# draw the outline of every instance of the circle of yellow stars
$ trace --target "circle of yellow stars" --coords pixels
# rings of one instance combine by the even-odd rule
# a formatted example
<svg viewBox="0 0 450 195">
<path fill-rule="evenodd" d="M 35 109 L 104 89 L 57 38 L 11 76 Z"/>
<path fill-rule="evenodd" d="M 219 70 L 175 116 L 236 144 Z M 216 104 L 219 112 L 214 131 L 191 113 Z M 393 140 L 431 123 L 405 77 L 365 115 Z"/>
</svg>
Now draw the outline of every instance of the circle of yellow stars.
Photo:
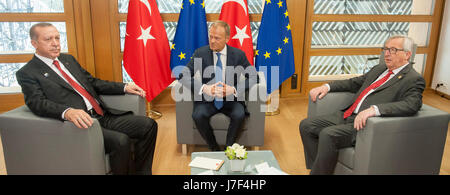
<svg viewBox="0 0 450 195">
<path fill-rule="evenodd" d="M 182 50 L 178 56 L 180 61 L 184 59 L 186 59 L 186 53 L 183 53 Z M 195 5 L 195 0 L 189 0 L 189 4 L 190 6 Z M 172 43 L 170 47 L 170 50 L 175 50 L 175 45 L 177 44 L 173 43 Z M 205 0 L 203 0 L 201 4 L 199 5 L 202 5 L 203 8 L 205 8 Z M 184 6 L 183 8 L 184 4 L 182 2 L 181 5 L 181 9 L 184 9 Z"/>
<path fill-rule="evenodd" d="M 267 59 L 271 57 L 271 53 L 267 51 L 263 54 L 265 58 L 266 59 Z M 285 45 L 289 43 L 290 39 L 287 37 L 286 36 L 283 40 L 283 41 Z M 278 47 L 278 49 L 276 51 L 277 55 L 283 54 L 282 53 L 282 48 Z M 283 1 L 279 0 L 279 2 L 277 4 L 279 8 L 283 7 Z M 291 30 L 291 27 L 289 23 L 286 27 L 287 32 L 288 31 Z M 289 17 L 287 9 L 286 12 L 284 14 L 285 18 Z M 266 4 L 271 4 L 272 2 L 272 0 L 266 0 Z M 259 50 L 256 50 L 255 52 L 255 56 L 258 56 L 259 54 Z"/>
</svg>

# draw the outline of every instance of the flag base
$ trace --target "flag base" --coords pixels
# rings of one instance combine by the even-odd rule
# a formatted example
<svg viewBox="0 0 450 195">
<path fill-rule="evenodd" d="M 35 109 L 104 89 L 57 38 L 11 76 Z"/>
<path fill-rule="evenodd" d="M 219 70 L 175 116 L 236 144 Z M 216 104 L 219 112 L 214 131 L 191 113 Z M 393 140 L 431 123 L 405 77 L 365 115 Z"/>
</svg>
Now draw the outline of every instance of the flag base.
<svg viewBox="0 0 450 195">
<path fill-rule="evenodd" d="M 279 90 L 277 90 L 270 94 L 267 100 L 267 110 L 265 114 L 267 116 L 274 116 L 280 114 L 279 103 Z"/>
<path fill-rule="evenodd" d="M 274 111 L 270 111 L 269 113 L 269 111 L 264 114 L 267 116 L 272 116 L 280 114 L 280 109 L 279 108 Z"/>
<path fill-rule="evenodd" d="M 158 112 L 160 111 L 151 110 L 149 111 L 148 112 L 147 116 L 153 119 L 158 119 L 162 117 L 163 116 L 162 113 Z"/>
<path fill-rule="evenodd" d="M 161 118 L 163 116 L 162 113 L 161 113 L 158 111 L 152 109 L 152 107 L 151 102 L 147 102 L 147 114 L 146 112 L 147 117 L 149 117 L 156 120 L 157 119 Z"/>
</svg>

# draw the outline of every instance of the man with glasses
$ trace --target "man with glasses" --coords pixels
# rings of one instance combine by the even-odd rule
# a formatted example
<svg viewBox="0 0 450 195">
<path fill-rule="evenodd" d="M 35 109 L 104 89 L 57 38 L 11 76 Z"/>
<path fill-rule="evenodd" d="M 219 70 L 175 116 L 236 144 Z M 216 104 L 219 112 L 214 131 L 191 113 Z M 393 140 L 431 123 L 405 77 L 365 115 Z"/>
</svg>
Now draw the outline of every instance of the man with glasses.
<svg viewBox="0 0 450 195">
<path fill-rule="evenodd" d="M 307 169 L 311 169 L 310 174 L 332 174 L 337 162 L 338 150 L 342 148 L 349 147 L 355 144 L 357 130 L 363 130 L 368 118 L 378 116 L 386 117 L 393 116 L 407 116 L 415 114 L 422 107 L 422 94 L 425 87 L 425 82 L 422 76 L 414 70 L 412 66 L 408 61 L 411 56 L 414 43 L 411 38 L 404 36 L 392 36 L 386 41 L 382 50 L 384 54 L 384 62 L 374 67 L 367 73 L 361 76 L 345 80 L 332 82 L 310 90 L 310 97 L 313 102 L 324 97 L 329 92 L 350 92 L 355 93 L 351 105 L 342 105 L 343 110 L 327 115 L 307 118 L 302 121 L 299 127 L 304 149 Z"/>
</svg>

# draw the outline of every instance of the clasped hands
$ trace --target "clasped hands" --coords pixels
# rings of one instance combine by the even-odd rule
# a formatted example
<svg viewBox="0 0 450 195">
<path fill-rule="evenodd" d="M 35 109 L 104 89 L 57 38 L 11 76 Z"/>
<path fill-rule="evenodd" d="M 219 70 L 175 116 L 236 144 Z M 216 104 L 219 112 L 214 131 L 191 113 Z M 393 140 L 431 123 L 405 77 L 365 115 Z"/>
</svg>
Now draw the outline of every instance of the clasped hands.
<svg viewBox="0 0 450 195">
<path fill-rule="evenodd" d="M 369 108 L 358 113 L 354 120 L 354 128 L 358 131 L 364 128 L 366 124 L 367 119 L 371 117 L 376 116 L 376 112 L 374 107 L 373 106 L 369 107 Z M 328 87 L 324 85 L 322 85 L 322 86 L 314 88 L 310 91 L 310 96 L 312 101 L 315 102 L 316 102 L 318 97 L 318 99 L 322 99 L 329 91 Z"/>
<path fill-rule="evenodd" d="M 79 128 L 83 128 L 86 129 L 92 126 L 93 122 L 93 120 L 91 116 L 82 109 L 68 108 L 64 114 L 64 119 L 65 119 L 72 122 L 76 126 Z M 125 85 L 124 91 L 125 93 L 138 95 L 145 98 L 146 94 L 146 93 L 143 89 L 138 86 L 137 85 L 129 83 Z"/>
<path fill-rule="evenodd" d="M 234 87 L 226 84 L 222 82 L 217 82 L 217 83 L 210 85 L 205 85 L 202 90 L 202 92 L 207 94 L 207 95 L 219 98 L 222 98 L 236 93 L 236 91 Z"/>
</svg>

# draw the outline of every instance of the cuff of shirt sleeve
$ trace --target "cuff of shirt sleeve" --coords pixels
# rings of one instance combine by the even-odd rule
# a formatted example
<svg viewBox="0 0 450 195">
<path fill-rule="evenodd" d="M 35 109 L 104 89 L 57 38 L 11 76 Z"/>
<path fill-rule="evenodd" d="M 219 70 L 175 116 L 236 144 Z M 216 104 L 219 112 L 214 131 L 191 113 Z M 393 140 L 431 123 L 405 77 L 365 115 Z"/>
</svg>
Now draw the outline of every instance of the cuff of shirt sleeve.
<svg viewBox="0 0 450 195">
<path fill-rule="evenodd" d="M 63 111 L 61 118 L 64 120 L 68 120 L 64 117 L 66 112 L 70 109 L 72 108 L 67 108 L 67 109 Z"/>
<path fill-rule="evenodd" d="M 329 84 L 324 84 L 328 89 L 329 92 L 330 90 L 331 89 Z"/>
<path fill-rule="evenodd" d="M 234 91 L 233 95 L 236 97 L 238 97 L 237 91 L 235 87 L 233 87 Z"/>
<path fill-rule="evenodd" d="M 378 107 L 376 105 L 372 105 L 373 109 L 374 108 L 376 115 L 377 116 L 381 116 L 381 112 L 380 114 Z"/>
<path fill-rule="evenodd" d="M 202 95 L 203 93 L 203 89 L 206 85 L 207 84 L 203 84 L 201 87 L 199 92 L 198 95 Z"/>
</svg>

